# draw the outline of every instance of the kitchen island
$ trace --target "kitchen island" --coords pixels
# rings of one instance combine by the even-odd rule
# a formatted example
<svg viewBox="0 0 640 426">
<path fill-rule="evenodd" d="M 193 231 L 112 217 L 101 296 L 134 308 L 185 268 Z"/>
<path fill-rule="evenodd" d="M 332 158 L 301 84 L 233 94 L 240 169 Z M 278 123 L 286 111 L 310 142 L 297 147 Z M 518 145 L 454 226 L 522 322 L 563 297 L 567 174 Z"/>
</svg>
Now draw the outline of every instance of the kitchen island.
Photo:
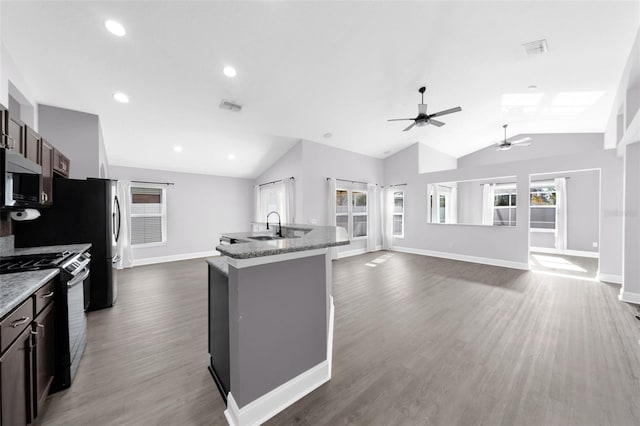
<svg viewBox="0 0 640 426">
<path fill-rule="evenodd" d="M 247 425 L 260 424 L 329 380 L 331 376 L 331 355 L 333 332 L 333 302 L 331 294 L 332 268 L 329 253 L 332 247 L 350 244 L 344 228 L 306 225 L 282 225 L 281 230 L 277 225 L 269 230 L 263 229 L 255 232 L 223 234 L 221 241 L 228 242 L 215 247 L 223 256 L 208 259 L 209 269 L 209 351 L 211 359 L 209 368 L 220 391 L 227 403 L 226 418 L 231 425 Z"/>
</svg>

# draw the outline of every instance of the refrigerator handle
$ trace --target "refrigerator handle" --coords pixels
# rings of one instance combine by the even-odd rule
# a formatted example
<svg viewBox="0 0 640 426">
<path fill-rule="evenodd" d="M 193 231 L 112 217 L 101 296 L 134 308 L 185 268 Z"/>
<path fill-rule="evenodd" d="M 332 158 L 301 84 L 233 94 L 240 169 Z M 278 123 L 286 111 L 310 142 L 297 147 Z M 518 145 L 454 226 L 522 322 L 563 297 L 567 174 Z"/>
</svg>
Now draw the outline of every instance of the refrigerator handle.
<svg viewBox="0 0 640 426">
<path fill-rule="evenodd" d="M 117 219 L 118 217 L 117 224 L 117 229 L 115 237 L 116 242 L 118 242 L 121 228 L 121 213 L 119 201 L 117 195 L 115 197 L 115 203 L 117 210 Z M 114 215 L 115 217 L 115 212 Z"/>
</svg>

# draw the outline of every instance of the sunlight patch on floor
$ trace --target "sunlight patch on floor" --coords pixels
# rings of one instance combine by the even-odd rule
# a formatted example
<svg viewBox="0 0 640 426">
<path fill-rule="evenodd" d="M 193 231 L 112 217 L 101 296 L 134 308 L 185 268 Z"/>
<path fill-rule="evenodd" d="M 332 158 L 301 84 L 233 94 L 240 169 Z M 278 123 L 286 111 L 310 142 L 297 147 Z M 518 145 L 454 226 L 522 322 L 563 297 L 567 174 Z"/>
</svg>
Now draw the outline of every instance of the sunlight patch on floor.
<svg viewBox="0 0 640 426">
<path fill-rule="evenodd" d="M 371 267 L 375 267 L 379 264 L 383 263 L 395 254 L 389 253 L 378 257 L 374 259 L 369 262 L 365 263 L 365 265 Z"/>
<path fill-rule="evenodd" d="M 573 263 L 566 259 L 559 257 L 547 255 L 532 254 L 532 256 L 539 265 L 548 268 L 553 269 L 557 269 L 576 272 L 588 272 L 585 269 Z"/>
</svg>

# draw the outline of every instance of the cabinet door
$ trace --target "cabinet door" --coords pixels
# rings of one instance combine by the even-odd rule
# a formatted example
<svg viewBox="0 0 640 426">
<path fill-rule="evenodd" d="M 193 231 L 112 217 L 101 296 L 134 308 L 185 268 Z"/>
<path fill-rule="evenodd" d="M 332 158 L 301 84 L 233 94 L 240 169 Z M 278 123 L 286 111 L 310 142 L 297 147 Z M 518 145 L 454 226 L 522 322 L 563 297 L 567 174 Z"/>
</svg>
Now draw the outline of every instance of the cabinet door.
<svg viewBox="0 0 640 426">
<path fill-rule="evenodd" d="M 30 160 L 38 164 L 41 164 L 40 157 L 40 142 L 41 142 L 39 134 L 29 127 L 27 126 L 26 136 L 25 143 L 25 156 Z"/>
<path fill-rule="evenodd" d="M 33 323 L 33 327 L 35 343 L 34 380 L 34 407 L 35 415 L 38 416 L 42 411 L 52 383 L 54 378 L 55 364 L 55 331 L 54 302 L 52 302 L 38 315 Z"/>
<path fill-rule="evenodd" d="M 25 141 L 26 128 L 25 124 L 18 119 L 12 117 L 9 113 L 8 131 L 9 141 L 9 148 L 25 156 Z"/>
<path fill-rule="evenodd" d="M 25 425 L 31 422 L 31 343 L 31 328 L 29 327 L 21 334 L 14 344 L 10 346 L 3 356 L 0 358 L 1 406 L 1 425 L 14 425 L 18 426 Z"/>
<path fill-rule="evenodd" d="M 42 191 L 43 191 L 41 204 L 45 206 L 50 206 L 53 202 L 53 190 L 52 188 L 54 152 L 53 148 L 46 140 L 42 139 L 41 142 L 41 155 L 42 177 Z"/>
<path fill-rule="evenodd" d="M 54 148 L 54 159 L 53 170 L 58 174 L 64 177 L 69 177 L 70 163 L 69 159 L 65 156 L 61 152 Z"/>
<path fill-rule="evenodd" d="M 0 104 L 0 135 L 1 139 L 0 142 L 0 146 L 5 147 L 9 144 L 8 134 L 8 129 L 9 113 L 7 108 Z"/>
</svg>

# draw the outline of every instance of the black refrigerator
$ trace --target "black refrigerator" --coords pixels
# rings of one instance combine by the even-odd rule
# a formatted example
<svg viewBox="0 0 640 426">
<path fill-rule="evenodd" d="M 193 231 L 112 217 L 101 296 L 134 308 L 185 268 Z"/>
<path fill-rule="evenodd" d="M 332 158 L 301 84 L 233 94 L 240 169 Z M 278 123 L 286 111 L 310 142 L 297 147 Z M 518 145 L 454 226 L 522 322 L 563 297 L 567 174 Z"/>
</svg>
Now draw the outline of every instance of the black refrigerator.
<svg viewBox="0 0 640 426">
<path fill-rule="evenodd" d="M 65 244 L 91 243 L 89 311 L 112 307 L 117 297 L 117 277 L 115 266 L 118 261 L 116 254 L 116 248 L 120 235 L 121 214 L 119 201 L 117 195 L 117 181 L 91 178 L 83 180 L 56 178 L 53 181 L 53 206 L 47 209 L 41 209 L 41 216 L 35 220 L 19 222 L 14 221 L 13 226 L 16 247 L 26 247 Z"/>
</svg>

